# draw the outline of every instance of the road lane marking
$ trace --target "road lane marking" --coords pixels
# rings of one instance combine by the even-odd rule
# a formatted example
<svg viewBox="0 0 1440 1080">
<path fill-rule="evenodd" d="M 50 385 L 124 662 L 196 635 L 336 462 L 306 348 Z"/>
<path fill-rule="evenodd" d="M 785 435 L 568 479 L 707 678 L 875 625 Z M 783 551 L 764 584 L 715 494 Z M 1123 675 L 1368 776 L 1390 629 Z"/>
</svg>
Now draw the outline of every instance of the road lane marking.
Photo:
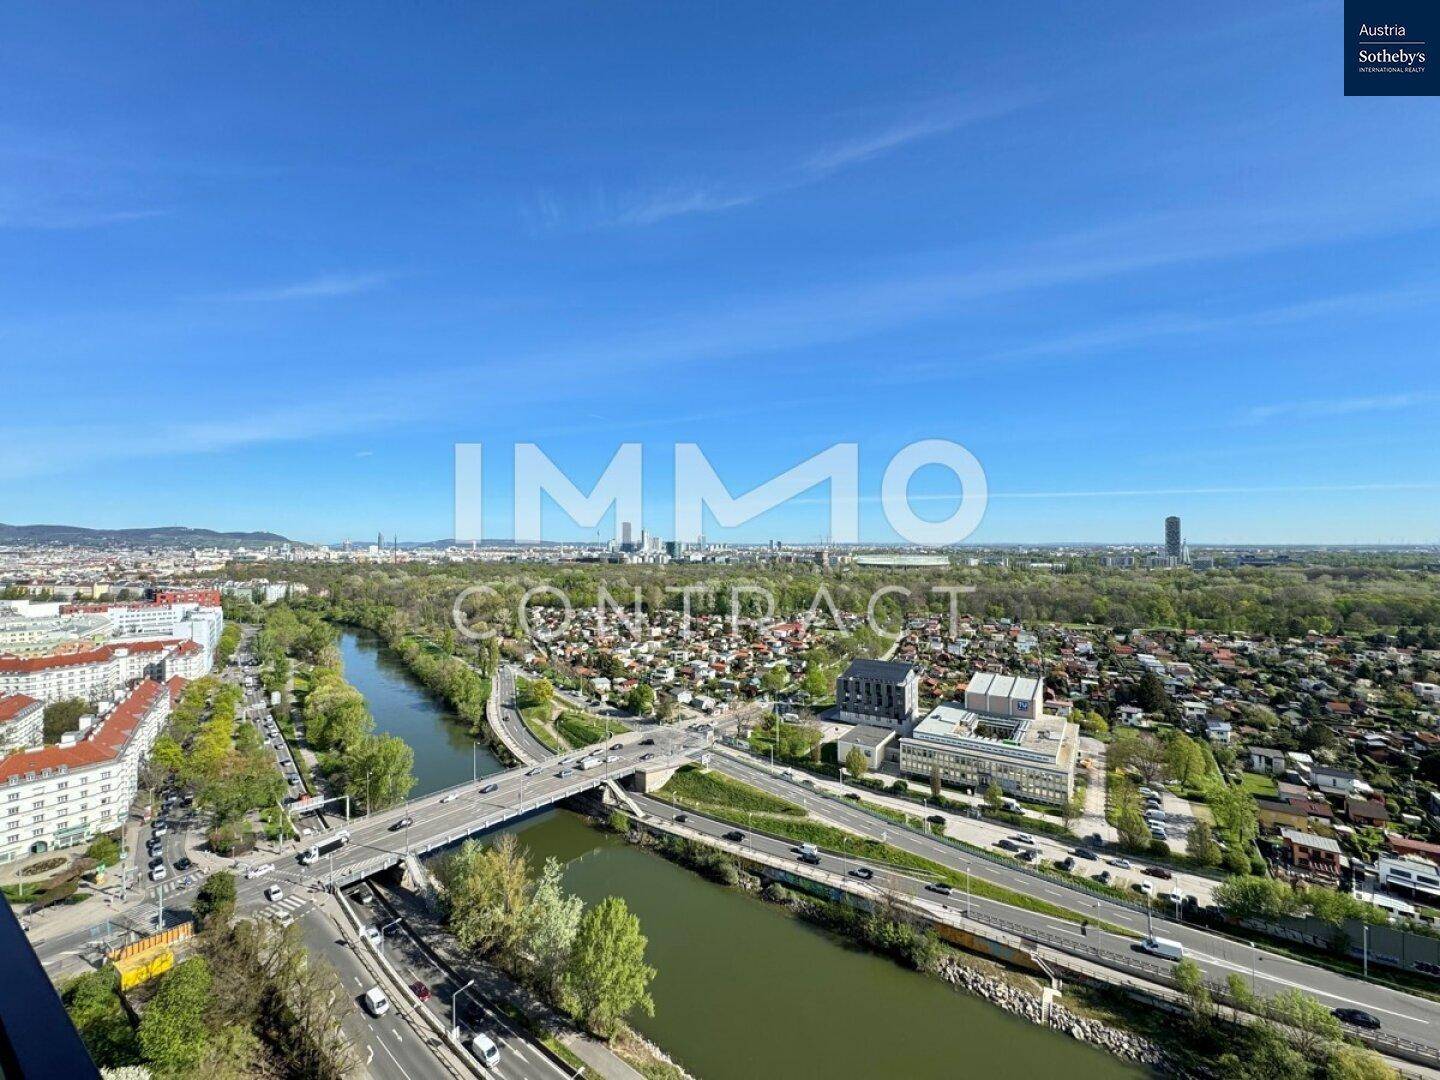
<svg viewBox="0 0 1440 1080">
<path fill-rule="evenodd" d="M 1197 952 L 1193 956 L 1218 966 L 1231 969 L 1242 974 L 1251 973 L 1258 979 L 1262 979 L 1312 994 L 1329 998 L 1370 1011 L 1380 1012 L 1406 1020 L 1428 1025 L 1428 1020 L 1387 1009 L 1370 1003 L 1359 1001 L 1271 975 L 1257 967 L 1253 968 L 1236 964 L 1227 960 Z"/>
<path fill-rule="evenodd" d="M 381 1048 L 399 1070 L 403 1076 L 410 1080 L 410 1074 L 403 1067 L 395 1056 L 385 1044 L 381 1041 L 379 1044 Z"/>
</svg>

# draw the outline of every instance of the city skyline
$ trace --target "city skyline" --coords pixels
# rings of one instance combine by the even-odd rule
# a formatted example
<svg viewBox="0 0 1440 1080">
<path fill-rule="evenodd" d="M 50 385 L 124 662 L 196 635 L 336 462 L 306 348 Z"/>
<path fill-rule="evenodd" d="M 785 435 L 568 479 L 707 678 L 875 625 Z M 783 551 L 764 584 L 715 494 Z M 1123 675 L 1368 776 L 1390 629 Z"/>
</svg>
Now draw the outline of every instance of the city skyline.
<svg viewBox="0 0 1440 1080">
<path fill-rule="evenodd" d="M 841 441 L 861 446 L 860 498 L 875 500 L 885 461 L 919 437 L 959 441 L 986 467 L 992 499 L 974 542 L 1125 542 L 1149 536 L 1165 513 L 1193 522 L 1193 543 L 1432 543 L 1440 538 L 1440 400 L 1423 377 L 1431 347 L 1440 119 L 1402 99 L 1340 97 L 1328 7 L 1304 4 L 1264 11 L 1227 4 L 1179 34 L 1171 12 L 1106 12 L 1075 28 L 1042 9 L 1000 15 L 921 5 L 902 23 L 856 6 L 824 24 L 767 7 L 702 13 L 460 11 L 431 21 L 368 10 L 338 26 L 300 9 L 268 8 L 265 36 L 238 61 L 230 44 L 252 17 L 214 9 L 171 16 L 13 8 L 2 19 L 19 59 L 0 76 L 7 98 L 30 104 L 6 141 L 0 238 L 15 274 L 0 307 L 10 398 L 23 404 L 0 456 L 0 501 L 7 521 L 126 526 L 168 521 L 329 541 L 393 530 L 422 539 L 450 536 L 453 445 L 482 440 L 500 462 L 514 443 L 534 442 L 586 487 L 624 441 L 646 445 L 646 530 L 671 535 L 669 458 L 675 442 L 698 442 L 734 491 L 745 490 Z M 823 500 L 814 493 L 722 540 L 824 540 Z M 510 492 L 502 474 L 487 478 L 487 520 L 507 535 Z M 941 516 L 955 488 L 946 475 L 917 477 L 915 490 Z M 868 501 L 861 511 L 862 540 L 897 540 Z M 1295 35 L 1283 71 L 1271 62 L 1269 30 Z M 1407 145 L 1378 178 L 1363 149 Z M 1250 74 L 1240 82 L 1212 61 L 1218 49 Z M 556 522 L 556 539 L 594 537 Z M 705 43 L 724 33 L 723 59 Z"/>
</svg>

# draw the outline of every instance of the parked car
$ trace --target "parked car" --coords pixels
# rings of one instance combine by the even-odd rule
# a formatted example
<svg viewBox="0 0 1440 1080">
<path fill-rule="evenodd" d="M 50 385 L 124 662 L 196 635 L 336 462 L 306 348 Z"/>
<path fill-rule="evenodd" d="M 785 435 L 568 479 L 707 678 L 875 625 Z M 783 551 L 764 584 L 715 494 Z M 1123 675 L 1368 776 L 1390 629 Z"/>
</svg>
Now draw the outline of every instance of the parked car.
<svg viewBox="0 0 1440 1080">
<path fill-rule="evenodd" d="M 1134 884 L 1132 888 L 1148 897 L 1153 895 L 1155 890 L 1154 883 L 1147 881 L 1143 881 Z"/>
<path fill-rule="evenodd" d="M 1122 857 L 1118 857 L 1108 860 L 1110 865 L 1119 869 L 1130 869 L 1133 865 L 1130 861 Z"/>
<path fill-rule="evenodd" d="M 1016 833 L 1011 838 L 1017 843 L 1025 845 L 1035 845 L 1036 841 L 1031 835 L 1024 833 Z"/>
<path fill-rule="evenodd" d="M 617 743 L 611 744 L 609 748 L 612 751 L 617 751 L 622 749 L 623 744 L 618 742 Z"/>
<path fill-rule="evenodd" d="M 162 837 L 168 833 L 169 829 L 168 823 L 163 820 L 155 822 L 151 833 L 155 837 Z"/>
<path fill-rule="evenodd" d="M 148 866 L 151 870 L 158 866 L 162 866 L 166 863 L 163 857 L 158 855 L 149 860 Z"/>
<path fill-rule="evenodd" d="M 640 746 L 651 746 L 655 745 L 655 739 L 647 737 L 640 742 Z"/>
<path fill-rule="evenodd" d="M 1090 861 L 1095 861 L 1099 857 L 1093 852 L 1084 848 L 1077 848 L 1072 850 L 1071 854 L 1077 858 Z"/>
<path fill-rule="evenodd" d="M 1171 880 L 1174 874 L 1169 870 L 1163 867 L 1155 866 L 1148 866 L 1143 871 L 1144 874 L 1164 880 Z"/>
<path fill-rule="evenodd" d="M 149 879 L 153 882 L 158 882 L 164 880 L 167 876 L 167 868 L 163 865 L 150 868 L 149 875 Z"/>
<path fill-rule="evenodd" d="M 418 980 L 410 984 L 410 990 L 419 1001 L 424 1002 L 429 1000 L 432 995 L 430 988 L 422 981 Z"/>
</svg>

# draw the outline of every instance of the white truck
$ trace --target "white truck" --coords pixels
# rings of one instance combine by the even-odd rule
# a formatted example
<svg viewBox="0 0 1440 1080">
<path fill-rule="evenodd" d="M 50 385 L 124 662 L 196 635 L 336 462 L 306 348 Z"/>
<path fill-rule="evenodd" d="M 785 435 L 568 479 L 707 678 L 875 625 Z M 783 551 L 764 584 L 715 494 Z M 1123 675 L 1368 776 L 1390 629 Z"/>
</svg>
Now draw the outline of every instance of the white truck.
<svg viewBox="0 0 1440 1080">
<path fill-rule="evenodd" d="M 338 850 L 350 841 L 350 835 L 347 830 L 342 831 L 322 840 L 309 848 L 300 856 L 301 865 L 311 865 L 317 861 L 323 856 L 334 852 Z"/>
<path fill-rule="evenodd" d="M 1138 947 L 1145 952 L 1165 959 L 1177 961 L 1183 958 L 1185 954 L 1184 946 L 1180 942 L 1170 939 L 1155 937 L 1151 936 L 1142 940 Z"/>
<path fill-rule="evenodd" d="M 601 766 L 604 762 L 603 758 L 596 756 L 591 757 L 587 757 L 580 761 L 577 766 L 580 770 L 585 771 Z"/>
</svg>

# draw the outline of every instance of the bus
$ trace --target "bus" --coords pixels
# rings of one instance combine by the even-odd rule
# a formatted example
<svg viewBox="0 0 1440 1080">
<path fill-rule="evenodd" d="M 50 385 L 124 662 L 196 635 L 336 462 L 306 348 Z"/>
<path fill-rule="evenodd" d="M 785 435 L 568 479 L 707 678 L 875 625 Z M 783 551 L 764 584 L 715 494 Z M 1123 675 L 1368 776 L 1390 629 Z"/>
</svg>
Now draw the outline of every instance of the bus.
<svg viewBox="0 0 1440 1080">
<path fill-rule="evenodd" d="M 333 835 L 323 839 L 306 850 L 300 857 L 301 865 L 309 865 L 317 861 L 322 857 L 338 850 L 350 841 L 349 831 L 343 830 Z"/>
</svg>

